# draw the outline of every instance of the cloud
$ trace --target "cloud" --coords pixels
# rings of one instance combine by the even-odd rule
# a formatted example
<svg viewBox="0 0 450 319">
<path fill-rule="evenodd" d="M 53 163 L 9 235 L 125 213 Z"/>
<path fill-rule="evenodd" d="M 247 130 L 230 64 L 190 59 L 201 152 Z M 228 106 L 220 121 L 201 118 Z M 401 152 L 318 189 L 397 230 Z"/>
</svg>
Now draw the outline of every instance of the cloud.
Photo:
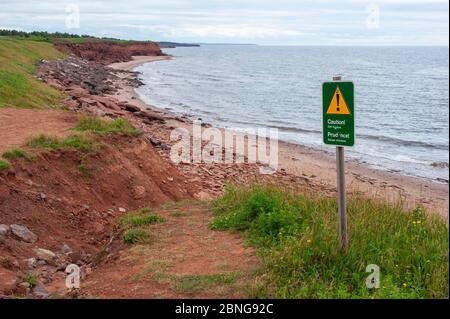
<svg viewBox="0 0 450 319">
<path fill-rule="evenodd" d="M 0 0 L 0 25 L 9 28 L 18 28 L 30 31 L 34 30 L 63 31 L 131 39 L 144 39 L 204 42 L 238 42 L 242 41 L 263 44 L 332 44 L 345 35 L 347 42 L 357 44 L 361 43 L 386 44 L 394 42 L 405 44 L 447 44 L 449 19 L 448 0 L 277 0 L 132 0 L 128 1 L 116 0 L 104 1 L 96 0 Z M 64 22 L 67 15 L 65 8 L 71 4 L 78 4 L 80 8 L 80 29 L 67 29 Z M 376 4 L 380 11 L 380 19 L 379 28 L 368 30 L 366 22 L 369 13 L 366 9 L 369 4 Z"/>
<path fill-rule="evenodd" d="M 129 24 L 121 24 L 122 27 L 133 28 L 152 31 L 159 32 L 168 37 L 173 38 L 183 37 L 212 38 L 226 38 L 249 39 L 258 39 L 274 37 L 293 36 L 300 36 L 304 34 L 299 31 L 276 27 L 248 26 L 228 25 L 210 26 L 212 25 L 198 26 L 187 26 L 179 27 L 157 26 L 137 25 Z"/>
<path fill-rule="evenodd" d="M 181 28 L 175 31 L 175 37 L 177 33 L 181 36 L 200 37 L 208 37 L 231 38 L 244 38 L 249 39 L 256 38 L 254 39 L 263 38 L 285 36 L 299 36 L 303 34 L 299 31 L 273 27 L 254 27 L 242 26 L 244 27 L 236 26 L 203 26 L 197 27 L 189 27 Z"/>
</svg>

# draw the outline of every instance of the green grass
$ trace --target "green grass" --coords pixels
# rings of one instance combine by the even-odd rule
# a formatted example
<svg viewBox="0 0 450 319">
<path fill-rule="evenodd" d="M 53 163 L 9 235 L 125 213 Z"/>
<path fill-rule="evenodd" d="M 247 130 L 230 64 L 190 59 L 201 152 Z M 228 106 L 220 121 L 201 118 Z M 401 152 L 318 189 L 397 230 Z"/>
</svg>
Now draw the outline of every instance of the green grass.
<svg viewBox="0 0 450 319">
<path fill-rule="evenodd" d="M 29 154 L 29 153 L 19 148 L 15 148 L 6 152 L 1 156 L 6 159 L 13 160 L 13 159 L 22 158 L 26 159 L 31 160 L 35 159 L 35 156 L 33 154 Z"/>
<path fill-rule="evenodd" d="M 28 274 L 25 280 L 30 286 L 31 287 L 33 287 L 37 285 L 38 281 L 37 277 L 35 276 L 37 275 L 32 274 Z"/>
<path fill-rule="evenodd" d="M 123 239 L 124 243 L 127 244 L 144 243 L 148 241 L 150 237 L 150 233 L 147 230 L 143 229 L 130 229 L 124 232 Z"/>
<path fill-rule="evenodd" d="M 43 134 L 29 139 L 26 145 L 32 148 L 38 148 L 54 150 L 71 149 L 76 149 L 80 151 L 88 153 L 97 151 L 99 146 L 95 141 L 93 134 L 99 133 L 102 134 L 108 134 L 110 133 L 131 135 L 138 134 L 136 129 L 130 125 L 128 121 L 121 119 L 111 121 L 93 117 L 83 117 L 74 129 L 77 133 L 63 139 L 54 136 L 50 136 Z M 23 156 L 23 151 L 19 150 L 16 150 L 11 152 L 8 156 Z M 85 166 L 81 165 L 79 168 L 83 174 L 85 171 Z"/>
<path fill-rule="evenodd" d="M 55 150 L 70 149 L 75 149 L 79 150 L 83 152 L 95 152 L 97 146 L 91 137 L 87 135 L 72 135 L 64 139 L 60 139 L 56 137 L 44 135 L 40 135 L 32 138 L 27 142 L 27 147 L 48 149 Z"/>
<path fill-rule="evenodd" d="M 165 221 L 162 217 L 151 213 L 150 209 L 146 208 L 143 208 L 138 211 L 132 212 L 120 217 L 119 221 L 121 226 L 125 231 L 123 237 L 124 243 L 128 244 L 141 243 L 145 243 L 149 241 L 150 234 L 149 230 L 144 228 L 146 226 L 160 222 Z"/>
<path fill-rule="evenodd" d="M 6 170 L 10 168 L 10 164 L 8 162 L 1 160 L 0 161 L 0 171 Z"/>
<path fill-rule="evenodd" d="M 34 77 L 36 70 L 36 62 L 43 59 L 51 60 L 64 57 L 64 54 L 54 48 L 52 44 L 38 41 L 18 39 L 19 38 L 0 38 L 0 107 L 40 108 L 54 108 L 62 106 L 62 94 L 56 90 L 43 83 Z"/>
<path fill-rule="evenodd" d="M 80 35 L 67 33 L 55 32 L 52 33 L 39 31 L 28 32 L 16 30 L 12 30 L 0 29 L 0 39 L 11 39 L 21 41 L 38 41 L 52 43 L 75 43 L 98 42 L 109 42 L 126 45 L 129 44 L 135 44 L 152 43 L 152 41 L 120 40 L 122 39 L 103 37 L 101 38 L 93 36 L 87 35 Z"/>
<path fill-rule="evenodd" d="M 136 212 L 132 212 L 125 215 L 120 218 L 121 225 L 126 228 L 131 227 L 138 227 L 146 225 L 152 224 L 163 221 L 163 218 L 159 216 L 154 214 L 150 214 L 150 210 L 148 208 L 144 208 Z"/>
<path fill-rule="evenodd" d="M 82 117 L 77 125 L 73 130 L 80 131 L 88 131 L 99 134 L 114 134 L 135 135 L 139 134 L 138 130 L 131 125 L 126 119 L 122 119 L 108 120 L 97 117 Z"/>
<path fill-rule="evenodd" d="M 212 229 L 244 231 L 249 243 L 258 249 L 263 261 L 260 272 L 252 291 L 252 297 L 299 298 L 448 298 L 448 268 L 449 236 L 447 224 L 439 218 L 426 215 L 422 209 L 418 208 L 409 212 L 398 206 L 382 203 L 356 196 L 348 199 L 348 215 L 349 247 L 344 251 L 340 251 L 338 245 L 337 205 L 335 199 L 312 194 L 293 194 L 283 189 L 255 186 L 247 188 L 228 187 L 223 197 L 215 201 L 214 208 L 217 216 L 211 225 Z M 377 264 L 380 268 L 382 286 L 378 289 L 368 289 L 365 285 L 365 279 L 369 274 L 364 271 L 368 264 Z"/>
</svg>

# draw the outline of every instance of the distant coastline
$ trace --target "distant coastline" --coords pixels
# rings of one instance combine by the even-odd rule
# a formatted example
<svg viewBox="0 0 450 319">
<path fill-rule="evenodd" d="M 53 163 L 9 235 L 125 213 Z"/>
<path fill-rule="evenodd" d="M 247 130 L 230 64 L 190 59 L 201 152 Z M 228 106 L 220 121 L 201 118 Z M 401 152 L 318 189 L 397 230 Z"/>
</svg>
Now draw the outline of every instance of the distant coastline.
<svg viewBox="0 0 450 319">
<path fill-rule="evenodd" d="M 200 47 L 200 44 L 190 43 L 183 43 L 164 41 L 160 41 L 162 42 L 156 42 L 159 46 L 159 47 L 163 49 L 166 48 L 186 47 Z"/>
<path fill-rule="evenodd" d="M 257 44 L 245 43 L 183 43 L 166 41 L 162 41 L 160 42 L 156 42 L 162 49 L 166 48 L 187 47 L 191 47 L 210 46 L 258 46 Z"/>
</svg>

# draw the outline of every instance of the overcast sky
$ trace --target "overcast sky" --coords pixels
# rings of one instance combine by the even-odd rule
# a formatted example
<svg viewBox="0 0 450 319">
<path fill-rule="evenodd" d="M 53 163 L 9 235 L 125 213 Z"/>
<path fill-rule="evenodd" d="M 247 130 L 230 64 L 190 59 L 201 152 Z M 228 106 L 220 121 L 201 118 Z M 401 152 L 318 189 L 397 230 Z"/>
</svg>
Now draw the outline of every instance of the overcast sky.
<svg viewBox="0 0 450 319">
<path fill-rule="evenodd" d="M 279 45 L 448 45 L 449 13 L 448 0 L 383 0 L 377 1 L 355 0 L 181 0 L 111 0 L 107 1 L 93 0 L 0 0 L 0 28 L 17 29 L 28 31 L 38 30 L 55 31 L 130 39 L 178 41 L 182 42 L 249 43 Z M 78 27 L 77 11 L 80 11 Z"/>
</svg>

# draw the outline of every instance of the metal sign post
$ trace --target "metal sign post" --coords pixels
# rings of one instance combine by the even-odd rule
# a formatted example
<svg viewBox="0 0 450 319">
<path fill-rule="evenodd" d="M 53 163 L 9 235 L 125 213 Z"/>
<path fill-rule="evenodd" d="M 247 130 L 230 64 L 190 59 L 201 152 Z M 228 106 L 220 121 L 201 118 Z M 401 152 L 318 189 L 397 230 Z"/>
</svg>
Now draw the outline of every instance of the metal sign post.
<svg viewBox="0 0 450 319">
<path fill-rule="evenodd" d="M 344 146 L 353 146 L 354 142 L 354 87 L 352 82 L 343 82 L 341 76 L 334 76 L 332 82 L 327 82 L 323 83 L 323 139 L 325 144 L 336 145 L 337 184 L 337 189 L 339 232 L 339 245 L 342 250 L 346 248 L 348 240 L 347 237 L 347 219 L 346 204 L 345 181 L 344 150 Z"/>
<path fill-rule="evenodd" d="M 347 245 L 347 220 L 346 203 L 345 180 L 344 152 L 344 147 L 338 145 L 336 148 L 337 172 L 337 180 L 338 202 L 339 230 L 340 246 L 341 249 L 345 249 Z"/>
</svg>

